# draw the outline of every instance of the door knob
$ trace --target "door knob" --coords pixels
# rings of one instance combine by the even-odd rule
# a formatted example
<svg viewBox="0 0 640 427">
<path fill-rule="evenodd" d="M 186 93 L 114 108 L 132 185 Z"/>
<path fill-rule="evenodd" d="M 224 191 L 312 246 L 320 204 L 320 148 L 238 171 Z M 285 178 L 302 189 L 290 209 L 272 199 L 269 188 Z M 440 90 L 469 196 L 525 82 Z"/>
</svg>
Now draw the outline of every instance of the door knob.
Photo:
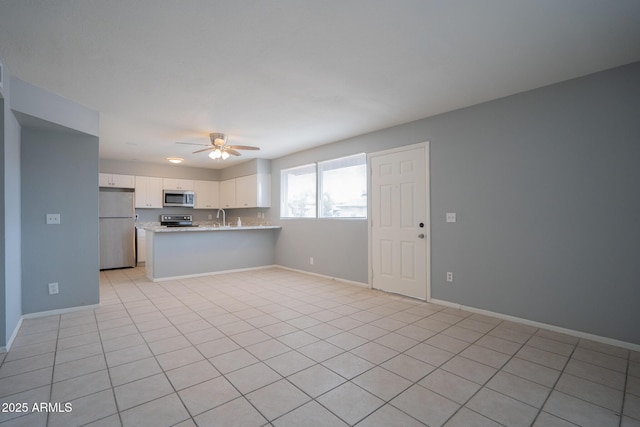
<svg viewBox="0 0 640 427">
<path fill-rule="evenodd" d="M 417 236 L 421 239 L 424 239 L 425 235 L 422 233 Z"/>
</svg>

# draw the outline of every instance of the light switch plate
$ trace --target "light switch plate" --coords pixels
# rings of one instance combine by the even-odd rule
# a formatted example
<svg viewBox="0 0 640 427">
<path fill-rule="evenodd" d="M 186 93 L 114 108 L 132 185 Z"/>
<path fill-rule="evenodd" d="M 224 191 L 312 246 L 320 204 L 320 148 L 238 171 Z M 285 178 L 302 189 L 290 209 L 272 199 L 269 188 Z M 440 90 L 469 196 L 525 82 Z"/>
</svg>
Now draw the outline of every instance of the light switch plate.
<svg viewBox="0 0 640 427">
<path fill-rule="evenodd" d="M 58 294 L 59 292 L 58 282 L 52 282 L 54 283 L 49 283 L 48 286 L 49 295 L 51 295 Z"/>
<path fill-rule="evenodd" d="M 46 224 L 60 224 L 60 214 L 46 214 Z"/>
<path fill-rule="evenodd" d="M 447 212 L 446 215 L 446 222 L 449 223 L 455 223 L 456 221 L 456 213 L 454 212 Z"/>
</svg>

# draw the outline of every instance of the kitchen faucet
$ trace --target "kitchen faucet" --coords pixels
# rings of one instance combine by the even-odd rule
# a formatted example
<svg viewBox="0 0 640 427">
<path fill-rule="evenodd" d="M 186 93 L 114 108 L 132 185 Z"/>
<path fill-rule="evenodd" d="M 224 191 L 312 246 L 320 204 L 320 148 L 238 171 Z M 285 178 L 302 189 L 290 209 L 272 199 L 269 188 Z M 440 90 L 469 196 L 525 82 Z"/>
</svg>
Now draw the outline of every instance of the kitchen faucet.
<svg viewBox="0 0 640 427">
<path fill-rule="evenodd" d="M 219 219 L 220 211 L 222 211 L 223 215 L 223 227 L 226 227 L 226 214 L 224 210 L 225 209 L 218 209 L 216 217 L 217 218 Z"/>
</svg>

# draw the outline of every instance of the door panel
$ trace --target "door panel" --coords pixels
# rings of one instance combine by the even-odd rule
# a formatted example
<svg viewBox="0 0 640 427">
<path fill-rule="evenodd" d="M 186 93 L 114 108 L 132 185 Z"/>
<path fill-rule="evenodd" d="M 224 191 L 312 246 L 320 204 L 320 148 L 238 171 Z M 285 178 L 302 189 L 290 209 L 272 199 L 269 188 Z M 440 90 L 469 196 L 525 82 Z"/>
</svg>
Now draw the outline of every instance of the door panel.
<svg viewBox="0 0 640 427">
<path fill-rule="evenodd" d="M 392 267 L 393 259 L 393 242 L 389 240 L 381 240 L 380 245 L 380 250 L 378 254 L 378 261 L 380 264 L 380 273 L 384 275 L 393 275 L 393 265 Z"/>
<path fill-rule="evenodd" d="M 427 198 L 427 177 L 426 146 L 408 149 L 400 149 L 396 151 L 371 155 L 371 235 L 372 286 L 378 289 L 423 299 L 428 297 L 427 268 L 428 239 L 427 230 L 418 225 L 428 223 Z M 420 238 L 421 233 L 425 238 Z"/>
</svg>

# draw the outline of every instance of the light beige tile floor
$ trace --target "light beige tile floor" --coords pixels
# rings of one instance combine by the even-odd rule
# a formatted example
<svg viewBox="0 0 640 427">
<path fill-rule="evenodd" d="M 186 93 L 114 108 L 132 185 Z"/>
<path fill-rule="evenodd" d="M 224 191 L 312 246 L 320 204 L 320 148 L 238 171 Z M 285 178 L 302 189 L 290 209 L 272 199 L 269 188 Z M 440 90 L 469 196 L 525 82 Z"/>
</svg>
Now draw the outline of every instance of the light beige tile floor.
<svg viewBox="0 0 640 427">
<path fill-rule="evenodd" d="M 261 270 L 158 283 L 148 282 L 141 268 L 101 272 L 101 305 L 98 309 L 25 320 L 10 351 L 0 356 L 0 426 L 266 426 L 499 426 L 640 426 L 640 353 L 514 323 L 280 269 Z M 55 404 L 40 413 L 33 408 L 42 402 Z M 63 412 L 68 402 L 72 411 Z"/>
</svg>

